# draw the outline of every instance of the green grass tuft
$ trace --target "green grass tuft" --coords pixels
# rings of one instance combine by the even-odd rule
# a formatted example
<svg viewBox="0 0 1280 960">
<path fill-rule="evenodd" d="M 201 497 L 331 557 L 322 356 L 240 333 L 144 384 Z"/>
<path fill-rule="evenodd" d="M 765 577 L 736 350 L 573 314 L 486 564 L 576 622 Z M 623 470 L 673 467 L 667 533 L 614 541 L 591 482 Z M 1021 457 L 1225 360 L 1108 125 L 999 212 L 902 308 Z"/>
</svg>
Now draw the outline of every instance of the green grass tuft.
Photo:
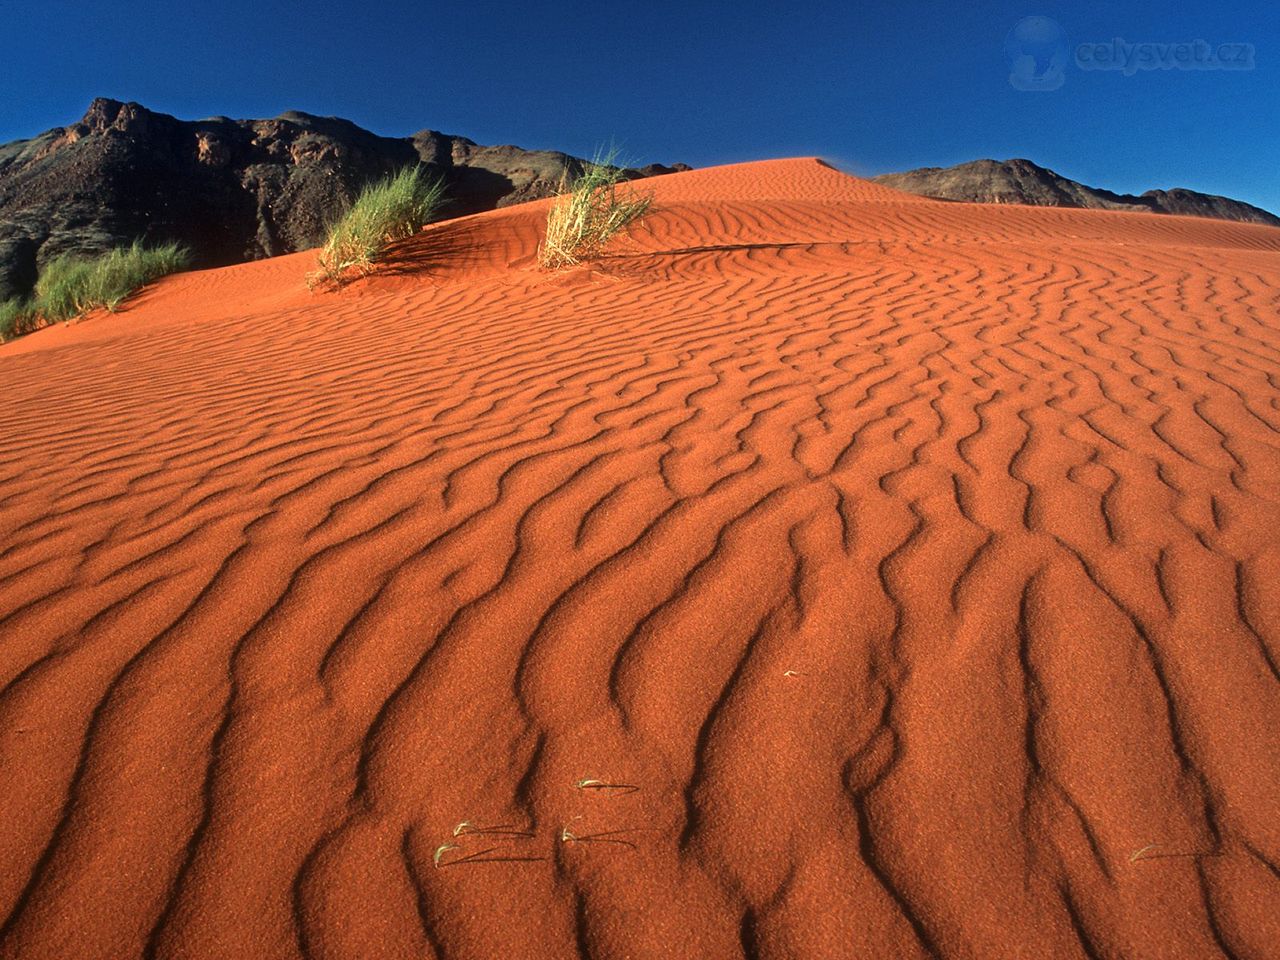
<svg viewBox="0 0 1280 960">
<path fill-rule="evenodd" d="M 0 339 L 9 339 L 54 322 L 73 319 L 101 306 L 113 312 L 127 298 L 141 287 L 158 278 L 188 268 L 191 263 L 191 255 L 183 246 L 171 243 L 151 248 L 135 241 L 130 247 L 118 247 L 94 259 L 65 255 L 47 263 L 37 281 L 34 299 L 29 301 L 9 301 L 0 305 Z"/>
<path fill-rule="evenodd" d="M 7 341 L 30 331 L 38 321 L 31 301 L 12 299 L 0 303 L 0 342 Z"/>
<path fill-rule="evenodd" d="M 404 168 L 399 173 L 367 186 L 342 218 L 331 228 L 326 242 L 319 256 L 319 269 L 306 278 L 310 287 L 327 282 L 339 287 L 350 274 L 366 275 L 390 245 L 414 235 L 434 217 L 444 200 L 444 185 L 442 179 L 429 177 L 422 166 Z"/>
<path fill-rule="evenodd" d="M 165 275 L 190 267 L 191 257 L 185 248 L 173 243 L 150 248 L 136 241 L 131 246 L 116 248 L 92 260 L 65 255 L 47 264 L 36 283 L 36 309 L 46 321 L 67 320 L 99 307 L 114 311 L 127 297 L 146 284 Z"/>
<path fill-rule="evenodd" d="M 652 195 L 618 188 L 624 180 L 624 170 L 616 163 L 618 150 L 611 148 L 606 151 L 598 151 L 577 179 L 563 181 L 560 195 L 554 202 L 548 214 L 546 236 L 538 251 L 539 262 L 544 268 L 551 269 L 573 266 L 598 255 L 612 238 L 650 211 Z"/>
</svg>

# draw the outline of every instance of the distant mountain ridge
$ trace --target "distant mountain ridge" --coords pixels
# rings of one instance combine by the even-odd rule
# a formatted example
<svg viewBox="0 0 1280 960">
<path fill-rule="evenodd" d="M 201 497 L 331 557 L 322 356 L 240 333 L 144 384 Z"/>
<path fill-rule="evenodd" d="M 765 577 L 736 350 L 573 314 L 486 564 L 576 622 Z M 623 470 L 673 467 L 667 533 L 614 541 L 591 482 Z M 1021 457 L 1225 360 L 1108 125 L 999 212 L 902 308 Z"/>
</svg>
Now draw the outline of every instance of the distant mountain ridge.
<svg viewBox="0 0 1280 960">
<path fill-rule="evenodd" d="M 305 249 L 320 244 L 327 225 L 339 216 L 365 183 L 410 164 L 424 163 L 446 179 L 451 217 L 552 194 L 564 173 L 580 170 L 582 159 L 554 151 L 531 151 L 512 146 L 482 146 L 468 139 L 431 130 L 400 138 L 378 136 L 346 120 L 291 111 L 267 120 L 236 120 L 220 117 L 186 122 L 135 103 L 96 98 L 77 124 L 55 128 L 33 138 L 0 145 L 0 301 L 30 292 L 40 267 L 63 253 L 91 255 L 133 240 L 179 241 L 192 248 L 199 266 L 225 265 Z M 675 172 L 689 167 L 653 165 L 628 172 L 633 177 Z"/>
<path fill-rule="evenodd" d="M 946 168 L 929 167 L 874 177 L 875 181 L 906 192 L 940 199 L 984 203 L 1006 203 L 1177 214 L 1280 226 L 1280 217 L 1243 201 L 1180 188 L 1148 191 L 1139 196 L 1115 193 L 1081 184 L 1025 159 L 1001 161 L 981 159 Z"/>
</svg>

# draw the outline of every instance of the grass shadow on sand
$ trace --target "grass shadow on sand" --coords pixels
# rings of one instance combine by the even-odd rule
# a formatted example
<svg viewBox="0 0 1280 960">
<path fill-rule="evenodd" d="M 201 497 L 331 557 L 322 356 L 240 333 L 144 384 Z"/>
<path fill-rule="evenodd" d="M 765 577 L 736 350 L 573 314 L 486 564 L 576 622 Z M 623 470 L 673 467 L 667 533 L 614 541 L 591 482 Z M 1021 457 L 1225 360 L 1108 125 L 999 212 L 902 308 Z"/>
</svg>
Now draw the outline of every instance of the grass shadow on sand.
<svg viewBox="0 0 1280 960">
<path fill-rule="evenodd" d="M 446 268 L 451 272 L 480 266 L 492 259 L 485 253 L 493 247 L 492 239 L 485 239 L 484 225 L 465 221 L 454 221 L 432 227 L 412 237 L 389 246 L 373 275 L 393 276 L 440 272 Z"/>
</svg>

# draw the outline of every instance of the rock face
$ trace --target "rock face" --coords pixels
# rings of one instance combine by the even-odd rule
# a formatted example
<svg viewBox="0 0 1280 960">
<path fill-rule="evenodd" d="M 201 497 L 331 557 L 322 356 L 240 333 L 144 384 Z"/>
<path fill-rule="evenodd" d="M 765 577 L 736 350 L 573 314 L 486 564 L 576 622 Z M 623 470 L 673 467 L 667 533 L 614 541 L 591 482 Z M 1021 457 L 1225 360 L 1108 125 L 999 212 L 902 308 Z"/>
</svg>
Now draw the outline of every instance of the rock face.
<svg viewBox="0 0 1280 960">
<path fill-rule="evenodd" d="M 97 98 L 79 122 L 0 147 L 0 301 L 29 292 L 40 266 L 65 253 L 91 255 L 138 238 L 151 242 L 175 240 L 189 245 L 199 266 L 218 266 L 305 249 L 320 243 L 326 226 L 340 215 L 366 182 L 414 163 L 424 162 L 447 179 L 450 215 L 462 215 L 551 194 L 566 170 L 574 173 L 583 161 L 560 152 L 523 150 L 512 146 L 484 147 L 464 138 L 427 130 L 405 138 L 380 137 L 345 120 L 290 111 L 269 120 L 233 120 L 223 117 L 186 122 L 132 103 Z M 689 168 L 679 164 L 630 171 L 635 178 Z"/>
<path fill-rule="evenodd" d="M 1024 159 L 1001 161 L 983 159 L 947 168 L 930 167 L 875 177 L 876 181 L 906 192 L 942 199 L 986 203 L 1007 203 L 1170 213 L 1280 226 L 1280 217 L 1245 202 L 1184 189 L 1152 190 L 1138 196 L 1119 194 L 1083 185 Z"/>
</svg>

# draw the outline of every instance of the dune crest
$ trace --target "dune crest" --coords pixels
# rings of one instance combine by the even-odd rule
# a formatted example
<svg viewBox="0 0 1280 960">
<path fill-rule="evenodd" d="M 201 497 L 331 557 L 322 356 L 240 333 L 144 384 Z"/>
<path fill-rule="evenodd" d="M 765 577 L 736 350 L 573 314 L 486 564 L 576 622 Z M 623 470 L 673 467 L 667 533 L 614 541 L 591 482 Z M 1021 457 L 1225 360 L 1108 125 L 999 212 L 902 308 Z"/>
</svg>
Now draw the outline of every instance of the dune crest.
<svg viewBox="0 0 1280 960">
<path fill-rule="evenodd" d="M 597 265 L 550 276 L 532 267 L 545 205 L 512 207 L 427 228 L 379 275 L 333 295 L 308 295 L 309 253 L 165 279 L 122 313 L 43 331 L 0 349 L 8 409 L 0 430 L 0 958 L 739 957 L 1261 957 L 1280 941 L 1280 300 L 1280 229 L 1169 216 L 951 204 L 909 196 L 802 159 L 745 164 L 651 179 L 657 211 Z"/>
</svg>

